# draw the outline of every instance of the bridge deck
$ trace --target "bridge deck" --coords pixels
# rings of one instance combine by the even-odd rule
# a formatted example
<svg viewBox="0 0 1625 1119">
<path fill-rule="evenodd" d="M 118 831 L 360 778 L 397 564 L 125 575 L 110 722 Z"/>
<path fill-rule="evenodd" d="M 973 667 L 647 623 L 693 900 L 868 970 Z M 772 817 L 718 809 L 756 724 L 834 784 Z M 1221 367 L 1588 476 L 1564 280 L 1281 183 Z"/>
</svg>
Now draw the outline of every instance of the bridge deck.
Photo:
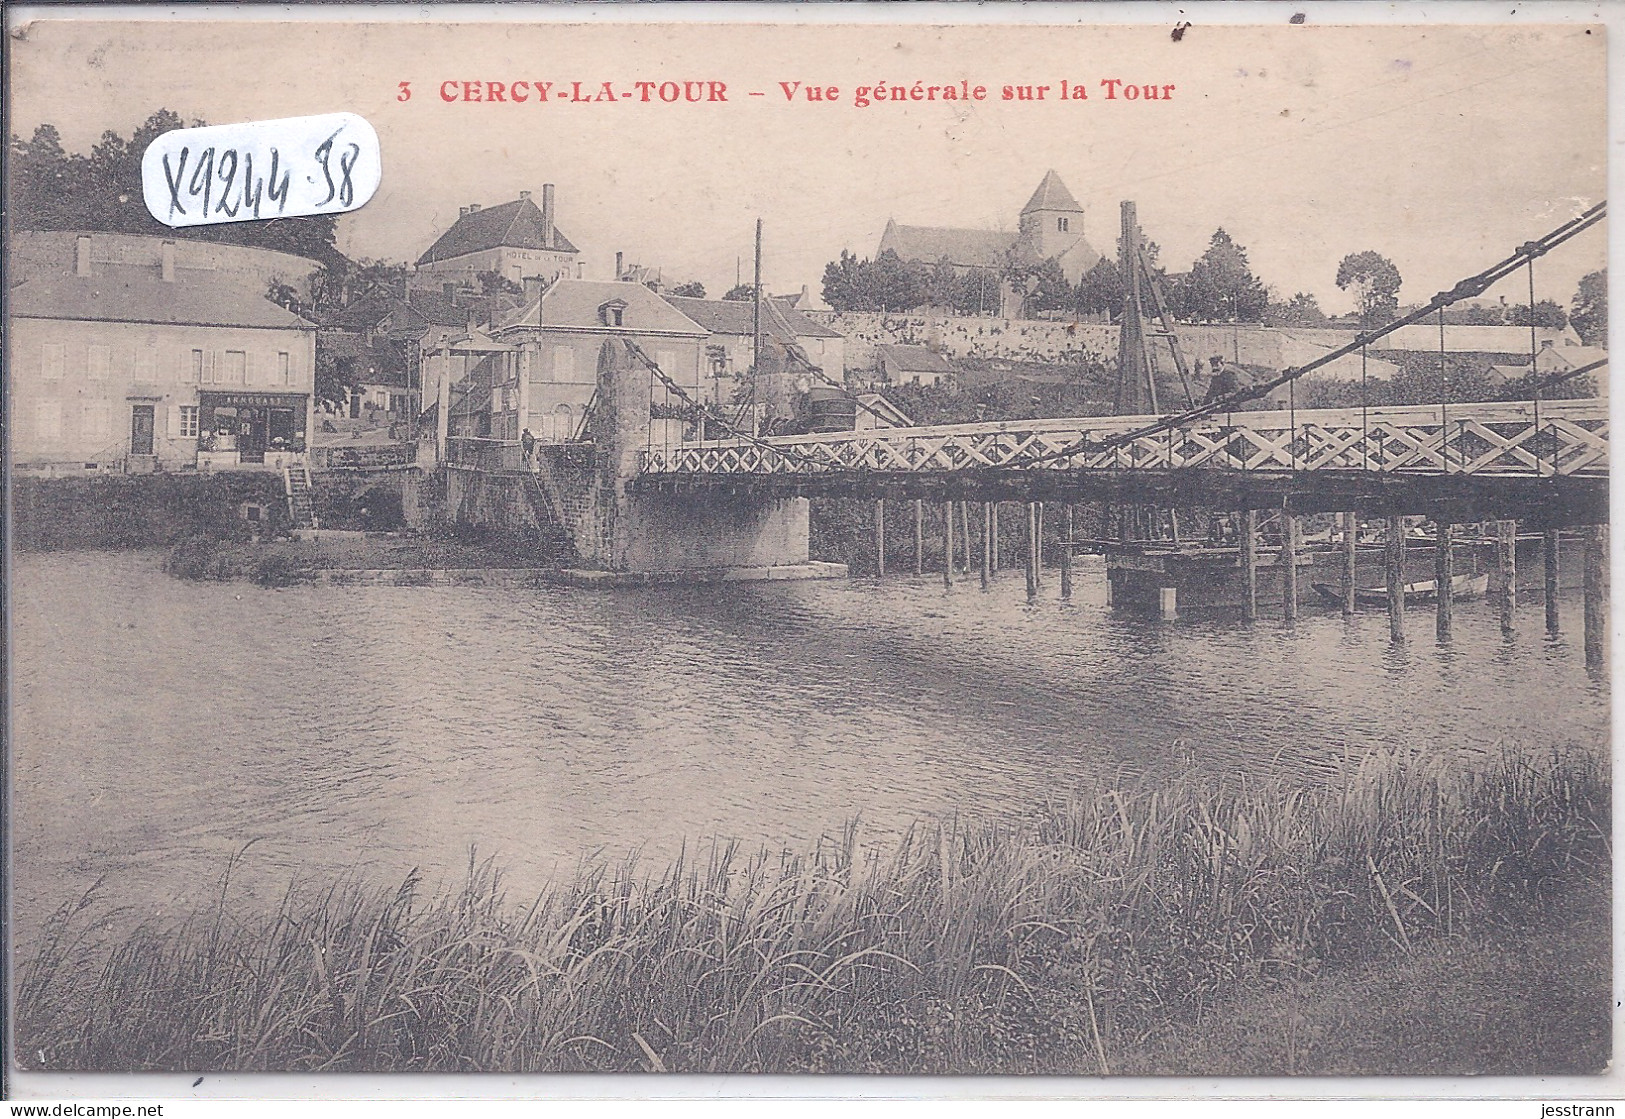
<svg viewBox="0 0 1625 1119">
<path fill-rule="evenodd" d="M 1304 510 L 1353 508 L 1394 511 L 1440 507 L 1505 515 L 1551 516 L 1565 523 L 1606 520 L 1609 415 L 1605 399 L 1543 401 L 1538 407 L 1527 401 L 1394 408 L 1237 412 L 1103 449 L 1094 444 L 1144 428 L 1157 417 L 1092 417 L 838 432 L 754 441 L 728 440 L 650 446 L 640 455 L 641 474 L 629 484 L 638 492 L 876 496 L 889 495 L 972 500 L 1100 500 L 1173 504 L 1212 504 L 1228 508 L 1292 506 Z"/>
</svg>

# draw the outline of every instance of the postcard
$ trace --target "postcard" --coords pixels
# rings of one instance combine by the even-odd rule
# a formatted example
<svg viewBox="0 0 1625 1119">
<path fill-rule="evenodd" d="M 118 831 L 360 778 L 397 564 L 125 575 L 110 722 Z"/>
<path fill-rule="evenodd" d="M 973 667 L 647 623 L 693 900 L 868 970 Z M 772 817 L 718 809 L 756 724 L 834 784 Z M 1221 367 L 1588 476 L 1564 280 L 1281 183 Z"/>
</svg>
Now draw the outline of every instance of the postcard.
<svg viewBox="0 0 1625 1119">
<path fill-rule="evenodd" d="M 531 9 L 389 12 L 334 7 L 174 13 L 19 8 L 8 16 L 7 286 L 9 1057 L 16 1090 L 66 1093 L 70 1075 L 165 1073 L 138 1093 L 234 1073 L 767 1074 L 1050 1077 L 1095 1095 L 1144 1077 L 1545 1077 L 1579 1100 L 1606 1092 L 1613 1053 L 1606 28 L 1567 10 L 1459 22 L 1251 8 L 1163 19 L 1095 7 L 908 12 Z"/>
</svg>

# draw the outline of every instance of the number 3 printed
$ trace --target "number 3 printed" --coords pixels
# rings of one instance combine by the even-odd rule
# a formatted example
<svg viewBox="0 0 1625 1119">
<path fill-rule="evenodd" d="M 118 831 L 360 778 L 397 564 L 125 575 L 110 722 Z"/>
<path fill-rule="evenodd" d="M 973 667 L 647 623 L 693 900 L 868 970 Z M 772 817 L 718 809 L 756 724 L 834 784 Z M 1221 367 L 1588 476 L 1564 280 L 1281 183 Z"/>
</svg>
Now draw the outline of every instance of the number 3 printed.
<svg viewBox="0 0 1625 1119">
<path fill-rule="evenodd" d="M 403 102 L 409 101 L 411 97 L 410 82 L 406 81 L 400 81 L 399 86 L 398 101 Z"/>
</svg>

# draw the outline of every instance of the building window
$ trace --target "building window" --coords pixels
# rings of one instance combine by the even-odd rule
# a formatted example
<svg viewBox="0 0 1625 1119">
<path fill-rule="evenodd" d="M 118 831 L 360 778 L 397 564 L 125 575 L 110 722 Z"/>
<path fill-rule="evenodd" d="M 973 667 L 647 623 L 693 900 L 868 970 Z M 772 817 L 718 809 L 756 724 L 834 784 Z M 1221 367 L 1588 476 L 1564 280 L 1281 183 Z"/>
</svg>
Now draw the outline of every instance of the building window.
<svg viewBox="0 0 1625 1119">
<path fill-rule="evenodd" d="M 279 352 L 277 356 L 277 385 L 286 386 L 291 385 L 291 361 L 289 352 Z"/>
<path fill-rule="evenodd" d="M 199 433 L 199 405 L 180 405 L 179 410 L 180 422 L 178 436 L 182 438 L 197 438 Z"/>
<path fill-rule="evenodd" d="M 88 377 L 93 380 L 107 380 L 110 370 L 110 348 L 104 345 L 93 345 L 88 346 Z"/>
<path fill-rule="evenodd" d="M 61 407 L 59 402 L 51 400 L 37 402 L 35 413 L 35 423 L 37 434 L 43 439 L 56 440 L 61 438 Z"/>
<path fill-rule="evenodd" d="M 190 356 L 189 376 L 192 383 L 203 383 L 205 370 L 204 351 L 200 349 L 192 349 Z"/>
<path fill-rule="evenodd" d="M 91 400 L 84 404 L 82 421 L 84 435 L 93 438 L 106 438 L 111 432 L 111 403 L 106 400 Z"/>
<path fill-rule="evenodd" d="M 224 376 L 223 383 L 240 385 L 245 383 L 246 363 L 246 354 L 242 351 L 228 351 L 225 354 Z"/>
<path fill-rule="evenodd" d="M 607 326 L 623 326 L 624 314 L 627 304 L 624 300 L 615 299 L 602 304 L 598 309 L 601 323 Z"/>
<path fill-rule="evenodd" d="M 1069 218 L 1062 217 L 1057 219 L 1057 229 L 1061 232 L 1067 232 L 1069 227 Z"/>
<path fill-rule="evenodd" d="M 65 344 L 59 343 L 47 343 L 43 345 L 42 368 L 42 375 L 45 380 L 56 381 L 62 379 L 64 375 L 66 348 Z"/>
</svg>

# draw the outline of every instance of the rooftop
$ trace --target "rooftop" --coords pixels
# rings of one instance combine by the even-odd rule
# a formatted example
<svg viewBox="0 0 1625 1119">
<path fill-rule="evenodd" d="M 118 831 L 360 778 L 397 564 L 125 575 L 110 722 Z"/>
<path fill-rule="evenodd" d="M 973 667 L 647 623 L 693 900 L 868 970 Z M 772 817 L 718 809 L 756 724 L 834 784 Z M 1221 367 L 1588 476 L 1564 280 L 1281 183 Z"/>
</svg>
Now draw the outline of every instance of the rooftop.
<svg viewBox="0 0 1625 1119">
<path fill-rule="evenodd" d="M 501 247 L 547 250 L 572 254 L 580 252 L 558 229 L 556 223 L 550 231 L 545 230 L 542 211 L 531 199 L 524 198 L 464 214 L 418 259 L 417 264 L 422 265 Z"/>
<path fill-rule="evenodd" d="M 703 336 L 709 333 L 666 300 L 641 284 L 623 282 L 562 279 L 553 284 L 539 299 L 531 302 L 501 324 L 503 330 L 531 326 L 583 329 L 604 329 L 620 332 L 648 332 Z M 625 303 L 621 325 L 613 326 L 605 323 L 600 314 L 601 307 L 614 302 Z"/>
<path fill-rule="evenodd" d="M 223 281 L 214 273 L 179 272 L 176 281 L 165 281 L 157 267 L 96 265 L 91 275 L 83 277 L 65 269 L 37 276 L 7 293 L 12 316 L 54 319 L 313 330 L 316 326 L 266 298 L 246 282 Z"/>
<path fill-rule="evenodd" d="M 1023 209 L 1022 214 L 1040 210 L 1082 213 L 1083 209 L 1073 196 L 1055 171 L 1050 169 Z"/>
</svg>

